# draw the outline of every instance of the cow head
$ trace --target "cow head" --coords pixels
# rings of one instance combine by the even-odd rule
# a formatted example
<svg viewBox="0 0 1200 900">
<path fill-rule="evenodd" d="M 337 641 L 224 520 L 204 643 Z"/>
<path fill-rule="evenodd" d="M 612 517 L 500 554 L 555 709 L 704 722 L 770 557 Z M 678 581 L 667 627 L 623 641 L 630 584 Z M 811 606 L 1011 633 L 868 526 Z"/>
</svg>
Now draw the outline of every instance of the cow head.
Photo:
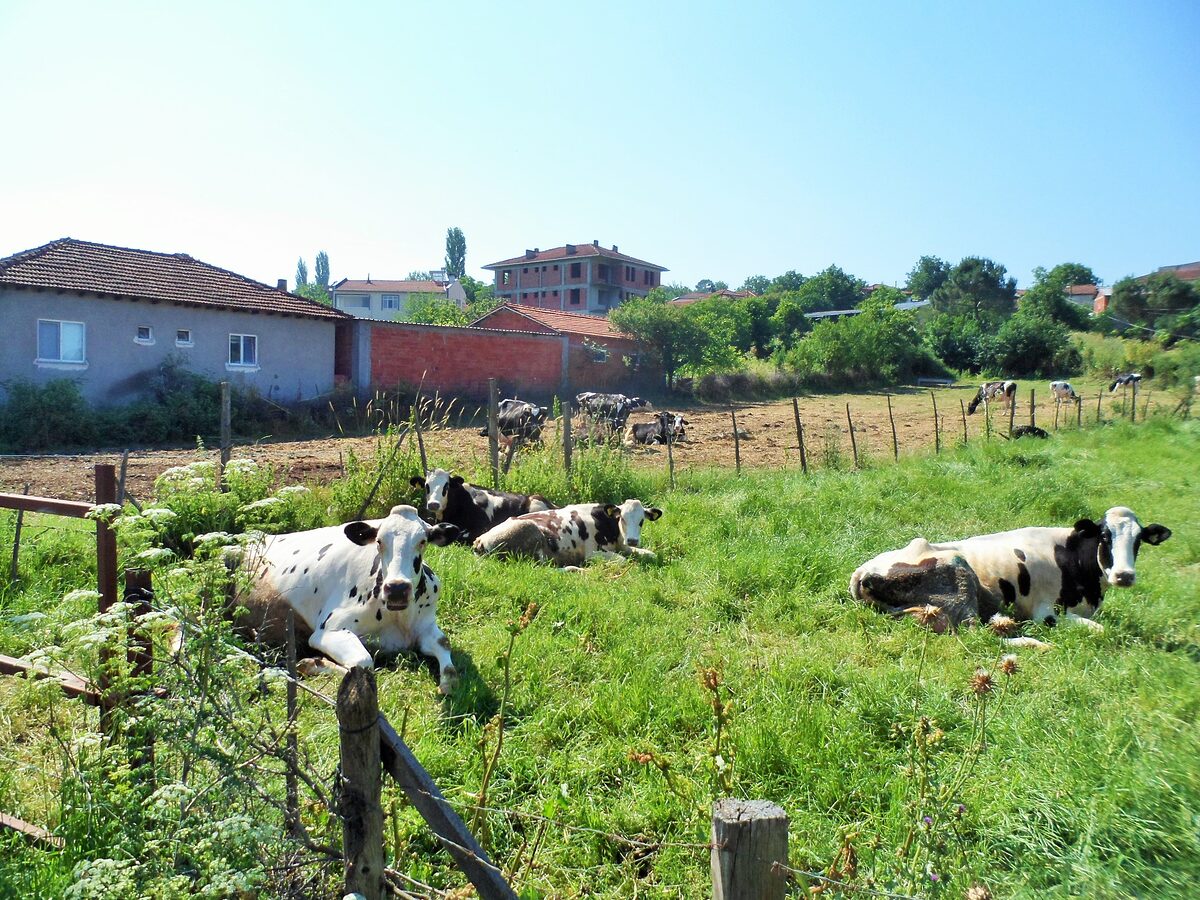
<svg viewBox="0 0 1200 900">
<path fill-rule="evenodd" d="M 429 542 L 443 547 L 454 540 L 460 529 L 446 522 L 431 526 L 420 519 L 414 506 L 401 505 L 392 508 L 388 516 L 376 526 L 368 522 L 358 521 L 346 524 L 343 531 L 349 540 L 360 546 L 376 545 L 380 560 L 377 583 L 389 610 L 405 610 L 413 598 L 414 586 L 421 576 L 423 552 Z"/>
<path fill-rule="evenodd" d="M 612 504 L 605 505 L 604 513 L 611 518 L 618 520 L 622 544 L 632 547 L 638 547 L 640 543 L 640 535 L 642 527 L 645 521 L 654 521 L 661 517 L 662 509 L 651 507 L 645 508 L 639 499 L 628 499 L 619 506 Z"/>
<path fill-rule="evenodd" d="M 1095 540 L 1097 545 L 1097 559 L 1103 581 L 1115 587 L 1131 587 L 1135 581 L 1135 560 L 1142 543 L 1157 545 L 1171 537 L 1171 530 L 1158 523 L 1142 526 L 1132 511 L 1124 507 L 1115 507 L 1107 511 L 1102 521 L 1098 523 L 1088 519 L 1082 519 L 1075 523 L 1073 537 Z"/>
<path fill-rule="evenodd" d="M 631 410 L 644 409 L 642 408 L 649 409 L 653 407 L 650 401 L 639 397 L 630 397 L 628 400 L 628 408 Z"/>
<path fill-rule="evenodd" d="M 444 517 L 451 486 L 460 486 L 465 482 L 461 476 L 453 475 L 442 468 L 436 468 L 429 471 L 424 478 L 413 476 L 409 479 L 412 486 L 422 488 L 424 492 L 424 504 L 426 508 L 436 521 L 440 522 Z"/>
</svg>

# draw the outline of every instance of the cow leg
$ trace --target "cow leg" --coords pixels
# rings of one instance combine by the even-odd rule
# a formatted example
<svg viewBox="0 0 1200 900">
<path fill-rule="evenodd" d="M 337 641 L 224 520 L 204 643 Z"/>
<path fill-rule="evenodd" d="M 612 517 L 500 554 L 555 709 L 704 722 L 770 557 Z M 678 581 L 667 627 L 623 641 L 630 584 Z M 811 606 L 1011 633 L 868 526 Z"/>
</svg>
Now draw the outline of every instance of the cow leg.
<svg viewBox="0 0 1200 900">
<path fill-rule="evenodd" d="M 1071 624 L 1085 626 L 1095 633 L 1103 633 L 1105 629 L 1102 624 L 1092 619 L 1067 611 L 1064 616 L 1065 621 Z"/>
<path fill-rule="evenodd" d="M 647 561 L 655 561 L 657 558 L 654 552 L 641 547 L 624 547 L 626 555 L 632 558 Z"/>
<path fill-rule="evenodd" d="M 451 657 L 449 640 L 435 622 L 430 622 L 426 628 L 420 633 L 418 640 L 418 648 L 422 654 L 435 658 L 439 665 L 439 693 L 449 696 L 457 682 L 458 674 Z"/>
<path fill-rule="evenodd" d="M 356 634 L 346 629 L 333 629 L 315 632 L 309 640 L 309 644 L 346 669 L 357 667 L 368 669 L 374 669 L 372 657 Z"/>
</svg>

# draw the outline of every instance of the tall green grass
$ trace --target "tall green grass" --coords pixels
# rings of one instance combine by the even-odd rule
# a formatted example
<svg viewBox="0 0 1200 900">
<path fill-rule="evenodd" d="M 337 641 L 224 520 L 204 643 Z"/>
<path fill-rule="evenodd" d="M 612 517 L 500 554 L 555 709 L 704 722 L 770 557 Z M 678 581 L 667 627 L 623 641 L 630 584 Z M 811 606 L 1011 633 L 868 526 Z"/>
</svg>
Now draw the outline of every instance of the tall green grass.
<svg viewBox="0 0 1200 900">
<path fill-rule="evenodd" d="M 463 546 L 430 551 L 444 588 L 439 620 L 452 641 L 463 684 L 441 701 L 426 667 L 408 663 L 380 673 L 381 703 L 452 802 L 468 814 L 494 743 L 502 673 L 496 662 L 513 640 L 508 625 L 533 601 L 542 611 L 514 644 L 504 743 L 488 788 L 490 850 L 528 896 L 708 897 L 708 831 L 707 805 L 714 791 L 714 712 L 700 673 L 715 669 L 728 710 L 721 751 L 734 794 L 774 800 L 791 816 L 791 865 L 805 871 L 837 870 L 855 885 L 925 897 L 962 897 L 970 884 L 987 884 L 998 897 L 1191 897 L 1200 874 L 1200 730 L 1200 477 L 1195 462 L 1200 426 L 1154 420 L 1058 434 L 1048 442 L 996 442 L 858 471 L 772 472 L 684 471 L 672 492 L 662 477 L 628 473 L 616 459 L 597 458 L 597 482 L 565 481 L 548 450 L 519 460 L 506 484 L 566 500 L 585 490 L 639 494 L 667 511 L 642 534 L 658 563 L 590 566 L 582 575 L 476 557 Z M 1140 554 L 1136 588 L 1110 592 L 1100 617 L 1106 631 L 1030 626 L 1029 632 L 1055 645 L 1050 652 L 1018 651 L 1018 671 L 1008 679 L 997 668 L 1008 647 L 983 628 L 939 636 L 859 607 L 846 596 L 850 572 L 866 558 L 916 537 L 947 539 L 1032 524 L 1063 524 L 1127 504 L 1143 519 L 1171 526 L 1173 539 Z M 61 778 L 45 710 L 52 701 L 6 693 L 0 712 L 0 754 L 17 761 L 0 780 L 0 808 L 78 828 L 68 809 L 30 799 Z M 389 852 L 403 872 L 438 887 L 462 883 L 419 819 L 387 786 Z M 19 653 L 53 636 L 75 613 L 32 586 L 1 595 L 0 644 Z M 77 859 L 11 845 L 0 858 L 0 893 L 52 897 Z M 309 701 L 300 729 L 315 771 L 328 774 L 336 764 L 337 734 L 331 710 Z M 278 829 L 278 814 L 230 786 L 227 804 L 242 804 Z M 33 626 L 10 621 L 36 601 L 48 618 Z M 971 687 L 979 667 L 989 670 L 996 689 L 981 697 Z M 541 814 L 552 818 L 530 863 Z M 159 752 L 165 770 L 175 750 L 165 738 Z M 268 881 L 264 896 L 284 895 L 283 885 Z M 331 694 L 337 683 L 319 678 L 312 686 Z M 853 872 L 844 864 L 847 845 L 857 854 Z"/>
</svg>

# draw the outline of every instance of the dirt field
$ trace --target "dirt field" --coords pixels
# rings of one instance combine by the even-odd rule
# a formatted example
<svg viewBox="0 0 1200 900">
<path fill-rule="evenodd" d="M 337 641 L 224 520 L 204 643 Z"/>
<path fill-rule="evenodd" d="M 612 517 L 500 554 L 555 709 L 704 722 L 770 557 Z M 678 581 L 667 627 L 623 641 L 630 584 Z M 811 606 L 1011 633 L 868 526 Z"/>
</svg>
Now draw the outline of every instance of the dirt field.
<svg viewBox="0 0 1200 900">
<path fill-rule="evenodd" d="M 848 403 L 859 453 L 878 458 L 892 455 L 892 440 L 885 392 L 808 395 L 798 399 L 810 466 L 826 466 L 836 457 L 848 464 L 852 454 L 846 412 Z M 98 463 L 120 464 L 121 452 L 103 452 L 87 455 L 23 457 L 0 456 L 0 492 L 21 492 L 27 483 L 31 494 L 86 501 L 94 497 L 93 466 Z M 234 454 L 270 463 L 283 473 L 287 483 L 327 483 L 338 478 L 345 453 L 352 448 L 361 455 L 373 450 L 376 439 L 331 437 L 326 439 L 235 446 Z M 740 441 L 743 467 L 790 467 L 800 463 L 793 409 L 790 400 L 736 405 L 738 427 L 748 435 Z M 729 408 L 694 406 L 677 408 L 688 417 L 687 441 L 674 447 L 676 468 L 733 467 L 735 459 Z M 931 391 L 900 388 L 890 393 L 900 454 L 932 451 L 935 439 Z M 127 488 L 138 500 L 151 497 L 154 479 L 165 469 L 197 460 L 194 448 L 171 450 L 130 450 L 127 471 Z M 460 461 L 487 458 L 487 438 L 479 436 L 477 427 L 459 427 L 427 436 L 428 443 L 439 455 Z M 962 406 L 976 393 L 974 384 L 934 390 L 944 447 L 963 440 Z M 1017 424 L 1029 422 L 1029 386 L 1036 388 L 1036 424 L 1052 431 L 1056 412 L 1045 382 L 1026 382 L 1018 392 Z M 1094 422 L 1099 384 L 1074 382 L 1084 398 L 1082 410 L 1085 424 Z M 665 467 L 665 448 L 655 447 L 632 452 L 635 466 Z M 982 409 L 966 419 L 968 440 L 983 439 L 985 424 Z M 1144 391 L 1141 400 L 1149 399 L 1151 410 L 1173 407 L 1175 398 Z M 1120 413 L 1121 393 L 1103 396 L 1105 419 Z M 1061 408 L 1059 427 L 1074 427 L 1075 409 Z M 1008 418 L 993 407 L 993 429 L 1006 430 Z"/>
</svg>

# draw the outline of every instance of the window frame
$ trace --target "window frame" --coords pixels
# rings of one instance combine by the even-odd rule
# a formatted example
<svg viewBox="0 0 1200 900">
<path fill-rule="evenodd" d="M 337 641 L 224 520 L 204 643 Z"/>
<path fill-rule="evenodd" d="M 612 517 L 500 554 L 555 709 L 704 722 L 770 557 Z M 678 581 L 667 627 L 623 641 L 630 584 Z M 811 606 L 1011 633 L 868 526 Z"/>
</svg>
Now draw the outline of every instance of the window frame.
<svg viewBox="0 0 1200 900">
<path fill-rule="evenodd" d="M 175 345 L 178 347 L 194 347 L 194 340 L 192 330 L 187 328 L 176 328 Z M 186 338 L 181 338 L 180 335 L 186 335 Z"/>
<path fill-rule="evenodd" d="M 35 364 L 40 365 L 80 368 L 88 366 L 87 357 L 86 323 L 72 320 L 58 320 L 37 318 L 36 327 Z M 78 326 L 81 333 L 79 359 L 66 359 L 62 357 L 63 348 L 62 329 L 64 325 Z M 57 357 L 42 357 L 42 324 L 55 324 L 58 328 L 57 339 Z"/>
<path fill-rule="evenodd" d="M 399 310 L 401 307 L 401 293 L 383 293 L 381 296 L 381 310 Z M 389 302 L 394 300 L 394 305 Z"/>
<path fill-rule="evenodd" d="M 134 340 L 138 345 L 151 346 L 155 344 L 154 331 L 153 326 L 147 325 L 137 325 Z M 144 329 L 146 333 L 146 337 L 141 336 Z"/>
<path fill-rule="evenodd" d="M 258 335 L 246 333 L 229 333 L 229 340 L 227 344 L 227 354 L 226 369 L 232 371 L 256 371 L 260 369 L 258 346 Z M 245 362 L 247 338 L 251 339 L 253 348 L 253 361 Z M 232 358 L 235 338 L 238 338 L 239 360 L 235 363 Z"/>
</svg>

